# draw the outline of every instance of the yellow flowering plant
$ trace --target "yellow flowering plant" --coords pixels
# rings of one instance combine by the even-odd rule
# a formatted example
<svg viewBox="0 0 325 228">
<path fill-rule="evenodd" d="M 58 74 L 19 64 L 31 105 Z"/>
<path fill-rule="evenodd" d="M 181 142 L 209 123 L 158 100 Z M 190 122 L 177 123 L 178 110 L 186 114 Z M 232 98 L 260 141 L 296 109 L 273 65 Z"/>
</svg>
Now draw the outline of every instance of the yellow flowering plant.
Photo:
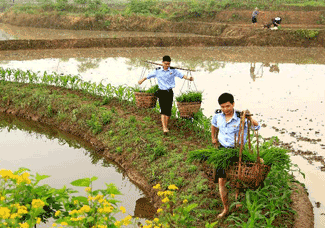
<svg viewBox="0 0 325 228">
<path fill-rule="evenodd" d="M 97 180 L 97 177 L 79 179 L 70 183 L 75 186 L 86 187 L 85 191 L 88 197 L 82 196 L 71 196 L 72 193 L 79 193 L 64 186 L 62 189 L 56 189 L 46 185 L 38 185 L 39 182 L 49 176 L 36 173 L 36 176 L 29 174 L 30 170 L 26 168 L 21 168 L 14 173 L 10 170 L 0 169 L 0 228 L 5 227 L 10 227 L 31 228 L 42 222 L 46 223 L 49 218 L 53 218 L 55 223 L 51 227 L 79 227 L 109 228 L 128 226 L 131 222 L 132 217 L 129 215 L 119 221 L 115 219 L 114 215 L 119 212 L 126 213 L 125 207 L 117 207 L 118 200 L 114 199 L 115 195 L 121 194 L 114 184 L 106 184 L 106 189 L 92 191 L 92 181 Z"/>
<path fill-rule="evenodd" d="M 162 191 L 160 183 L 152 188 L 158 190 L 157 194 L 161 199 L 162 204 L 161 207 L 157 209 L 157 214 L 158 218 L 154 218 L 153 221 L 146 221 L 146 225 L 142 227 L 144 228 L 167 227 L 193 227 L 194 217 L 190 213 L 199 205 L 195 203 L 189 204 L 187 199 L 182 200 L 177 197 L 178 193 L 178 187 L 173 184 L 168 186 L 167 190 Z M 205 227 L 213 227 L 218 224 L 216 222 L 211 224 L 207 223 Z"/>
</svg>

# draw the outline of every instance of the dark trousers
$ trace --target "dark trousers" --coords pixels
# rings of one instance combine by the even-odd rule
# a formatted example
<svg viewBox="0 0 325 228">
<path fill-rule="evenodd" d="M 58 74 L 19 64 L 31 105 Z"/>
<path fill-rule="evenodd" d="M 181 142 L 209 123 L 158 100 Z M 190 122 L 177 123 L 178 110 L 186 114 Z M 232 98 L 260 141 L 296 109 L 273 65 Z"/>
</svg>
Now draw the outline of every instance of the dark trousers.
<svg viewBox="0 0 325 228">
<path fill-rule="evenodd" d="M 156 92 L 156 96 L 157 96 L 159 100 L 159 104 L 161 109 L 161 114 L 168 116 L 171 116 L 171 111 L 173 102 L 173 98 L 174 94 L 172 89 L 168 89 L 170 90 L 159 90 Z"/>
</svg>

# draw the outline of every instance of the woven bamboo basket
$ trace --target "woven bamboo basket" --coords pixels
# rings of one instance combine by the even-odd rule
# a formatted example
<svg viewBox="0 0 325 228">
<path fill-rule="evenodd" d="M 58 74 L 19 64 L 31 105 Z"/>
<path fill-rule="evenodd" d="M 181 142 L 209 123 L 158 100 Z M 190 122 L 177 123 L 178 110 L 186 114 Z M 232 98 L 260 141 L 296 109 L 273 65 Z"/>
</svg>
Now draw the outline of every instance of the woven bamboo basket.
<svg viewBox="0 0 325 228">
<path fill-rule="evenodd" d="M 257 161 L 254 163 L 246 163 L 242 162 L 242 154 L 244 142 L 244 129 L 246 114 L 247 111 L 243 111 L 241 114 L 241 119 L 237 142 L 241 141 L 239 155 L 239 161 L 229 167 L 226 171 L 227 178 L 229 182 L 230 186 L 234 187 L 238 189 L 257 189 L 263 182 L 267 176 L 269 172 L 271 167 L 263 164 L 261 162 L 259 154 L 258 141 L 258 135 L 256 132 L 257 146 Z M 248 120 L 248 134 L 247 132 L 248 138 L 249 147 L 251 150 L 251 145 L 250 134 L 249 130 L 252 124 Z M 235 137 L 235 145 L 236 143 L 236 135 Z"/>
<path fill-rule="evenodd" d="M 195 115 L 194 114 L 198 112 L 201 106 L 201 102 L 177 102 L 177 106 L 180 114 L 180 117 L 185 118 L 191 118 Z"/>
<path fill-rule="evenodd" d="M 156 106 L 157 98 L 154 94 L 154 93 L 136 92 L 135 91 L 136 106 L 140 108 L 154 108 Z"/>
<path fill-rule="evenodd" d="M 227 178 L 231 187 L 244 189 L 248 188 L 251 189 L 255 189 L 259 187 L 263 182 L 267 176 L 270 170 L 270 166 L 265 165 L 260 163 L 261 162 L 258 162 L 254 163 L 241 163 L 241 166 L 239 170 L 240 163 L 235 163 L 234 165 L 230 166 L 226 172 L 227 176 Z"/>
</svg>

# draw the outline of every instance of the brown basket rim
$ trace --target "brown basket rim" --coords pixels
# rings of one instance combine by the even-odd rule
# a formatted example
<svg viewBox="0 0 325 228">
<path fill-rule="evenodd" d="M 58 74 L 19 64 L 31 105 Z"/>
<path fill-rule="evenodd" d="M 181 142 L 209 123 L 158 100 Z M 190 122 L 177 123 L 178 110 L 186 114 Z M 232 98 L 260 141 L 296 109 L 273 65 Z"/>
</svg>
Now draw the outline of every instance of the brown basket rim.
<svg viewBox="0 0 325 228">
<path fill-rule="evenodd" d="M 177 102 L 177 104 L 200 104 L 203 102 Z"/>
<path fill-rule="evenodd" d="M 138 92 L 134 92 L 135 95 L 144 96 L 155 96 L 154 93 Z"/>
</svg>

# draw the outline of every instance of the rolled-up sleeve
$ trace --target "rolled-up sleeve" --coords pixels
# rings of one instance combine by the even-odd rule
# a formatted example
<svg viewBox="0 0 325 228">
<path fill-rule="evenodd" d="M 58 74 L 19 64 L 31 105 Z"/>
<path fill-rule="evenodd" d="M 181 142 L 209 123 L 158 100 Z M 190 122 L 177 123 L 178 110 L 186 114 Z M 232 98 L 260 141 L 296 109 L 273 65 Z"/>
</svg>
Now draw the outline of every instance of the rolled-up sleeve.
<svg viewBox="0 0 325 228">
<path fill-rule="evenodd" d="M 184 75 L 179 71 L 175 69 L 174 68 L 174 73 L 175 77 L 178 77 L 182 79 Z"/>
<path fill-rule="evenodd" d="M 156 71 L 157 70 L 153 71 L 147 75 L 147 79 L 153 78 L 156 77 Z"/>
<path fill-rule="evenodd" d="M 218 127 L 217 124 L 217 115 L 214 115 L 211 121 L 211 125 L 212 125 L 217 128 Z"/>
</svg>

